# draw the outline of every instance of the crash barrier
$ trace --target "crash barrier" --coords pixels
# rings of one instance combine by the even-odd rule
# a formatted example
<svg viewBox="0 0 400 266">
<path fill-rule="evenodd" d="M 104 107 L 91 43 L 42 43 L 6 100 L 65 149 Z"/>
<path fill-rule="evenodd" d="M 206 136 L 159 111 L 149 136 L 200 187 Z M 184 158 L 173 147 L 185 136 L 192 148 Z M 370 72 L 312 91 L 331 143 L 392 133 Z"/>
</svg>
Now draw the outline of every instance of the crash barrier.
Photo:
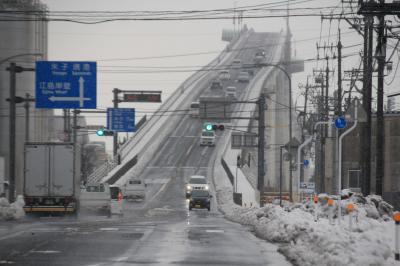
<svg viewBox="0 0 400 266">
<path fill-rule="evenodd" d="M 109 184 L 113 184 L 129 170 L 135 165 L 136 165 L 138 161 L 138 157 L 137 155 L 132 158 L 132 159 L 128 161 L 119 168 L 115 173 L 108 181 Z"/>
<path fill-rule="evenodd" d="M 239 193 L 233 192 L 233 200 L 236 205 L 242 206 L 242 193 Z"/>
<path fill-rule="evenodd" d="M 393 216 L 393 217 L 395 224 L 395 259 L 396 261 L 400 261 L 400 212 L 396 212 Z"/>
<path fill-rule="evenodd" d="M 221 163 L 230 181 L 233 186 L 234 182 L 234 177 L 227 164 L 225 160 L 223 159 L 225 158 L 221 158 Z"/>
<path fill-rule="evenodd" d="M 122 157 L 118 156 L 111 160 L 107 161 L 94 170 L 87 178 L 87 183 L 93 183 L 98 182 L 110 172 L 118 165 L 121 163 L 121 158 Z M 144 115 L 135 126 L 136 130 L 137 130 L 142 127 L 147 120 L 147 116 L 145 115 Z"/>
<path fill-rule="evenodd" d="M 263 192 L 260 197 L 261 200 L 264 204 L 271 203 L 275 200 L 279 200 L 280 198 L 280 193 L 278 192 Z M 289 201 L 290 197 L 290 193 L 288 192 L 282 192 L 282 200 Z"/>
<path fill-rule="evenodd" d="M 104 163 L 100 166 L 93 172 L 87 177 L 87 183 L 94 183 L 98 182 L 111 171 L 118 165 L 118 158 L 116 157 L 111 160 L 109 160 Z"/>
<path fill-rule="evenodd" d="M 140 129 L 147 120 L 147 116 L 145 115 L 144 115 L 135 126 L 136 131 L 137 130 Z"/>
</svg>

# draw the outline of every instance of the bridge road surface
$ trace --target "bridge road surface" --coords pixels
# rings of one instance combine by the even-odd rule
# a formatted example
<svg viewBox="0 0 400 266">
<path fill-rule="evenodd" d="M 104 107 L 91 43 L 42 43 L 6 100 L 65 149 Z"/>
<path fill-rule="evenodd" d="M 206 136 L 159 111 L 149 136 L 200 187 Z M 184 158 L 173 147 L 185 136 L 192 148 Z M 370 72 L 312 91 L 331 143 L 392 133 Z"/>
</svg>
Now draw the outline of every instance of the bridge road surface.
<svg viewBox="0 0 400 266">
<path fill-rule="evenodd" d="M 195 174 L 210 176 L 215 147 L 199 147 L 199 140 L 202 121 L 184 115 L 180 123 L 159 150 L 142 175 L 149 184 L 145 202 L 124 202 L 124 217 L 101 218 L 89 220 L 58 219 L 50 219 L 42 221 L 23 222 L 10 229 L 8 225 L 0 224 L 0 265 L 152 265 L 290 265 L 281 254 L 277 253 L 277 246 L 256 238 L 249 228 L 227 221 L 217 210 L 214 197 L 210 213 L 206 210 L 188 210 L 188 203 L 185 197 L 185 183 L 188 176 Z M 255 50 L 244 50 L 240 56 L 250 61 Z M 254 33 L 248 40 L 254 42 L 258 39 L 267 43 L 267 40 Z M 238 92 L 243 92 L 245 84 L 239 85 Z M 223 137 L 220 131 L 218 139 Z"/>
</svg>

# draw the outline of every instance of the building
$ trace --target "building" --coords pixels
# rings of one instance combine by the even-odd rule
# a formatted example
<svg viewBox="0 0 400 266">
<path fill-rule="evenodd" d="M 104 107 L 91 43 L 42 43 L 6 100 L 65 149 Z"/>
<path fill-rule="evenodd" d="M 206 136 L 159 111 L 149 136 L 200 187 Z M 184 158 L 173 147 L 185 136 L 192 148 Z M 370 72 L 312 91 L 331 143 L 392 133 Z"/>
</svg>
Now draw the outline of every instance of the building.
<svg viewBox="0 0 400 266">
<path fill-rule="evenodd" d="M 390 203 L 395 206 L 396 209 L 400 210 L 400 119 L 400 112 L 389 112 L 384 114 L 385 143 L 384 146 L 384 169 L 383 192 L 383 198 Z M 356 126 L 358 127 L 343 139 L 342 178 L 342 184 L 343 188 L 350 188 L 361 189 L 362 183 L 362 170 L 360 164 L 360 146 L 366 144 L 360 143 L 360 126 Z M 335 193 L 337 190 L 337 179 L 335 176 L 335 138 L 328 138 L 325 157 L 332 160 L 326 160 L 325 171 L 325 191 L 329 193 Z M 375 193 L 376 189 L 376 180 L 375 176 L 376 164 L 376 115 L 372 115 L 372 136 L 371 159 L 371 170 L 370 174 L 371 186 L 371 194 Z"/>
<path fill-rule="evenodd" d="M 9 96 L 10 85 L 9 80 L 9 73 L 6 69 L 12 61 L 19 66 L 27 68 L 34 68 L 36 59 L 47 60 L 48 41 L 47 39 L 48 35 L 47 22 L 43 20 L 46 16 L 46 6 L 37 0 L 0 0 L 0 10 L 9 12 L 1 13 L 0 17 L 8 19 L 0 22 L 0 130 L 0 157 L 5 157 L 6 173 L 5 175 L 8 180 L 9 172 L 9 145 L 10 141 L 9 118 L 10 113 L 9 110 L 10 104 L 6 100 Z M 17 194 L 22 193 L 23 157 L 23 148 L 27 132 L 29 132 L 29 141 L 50 141 L 53 130 L 52 125 L 49 121 L 53 114 L 53 110 L 36 110 L 31 102 L 28 112 L 30 118 L 26 121 L 26 111 L 24 111 L 24 103 L 18 103 L 16 109 L 16 178 L 16 186 Z M 28 93 L 32 99 L 35 94 L 35 76 L 33 71 L 26 71 L 17 74 L 16 81 L 16 96 L 18 96 L 26 98 Z M 30 124 L 26 126 L 28 120 Z"/>
</svg>

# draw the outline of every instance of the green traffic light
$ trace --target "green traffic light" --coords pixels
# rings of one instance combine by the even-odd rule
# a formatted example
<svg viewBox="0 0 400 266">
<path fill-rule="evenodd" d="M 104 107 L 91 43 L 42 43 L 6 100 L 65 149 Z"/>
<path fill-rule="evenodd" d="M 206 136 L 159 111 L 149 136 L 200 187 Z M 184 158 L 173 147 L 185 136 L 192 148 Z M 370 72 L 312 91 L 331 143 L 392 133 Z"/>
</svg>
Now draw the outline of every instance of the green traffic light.
<svg viewBox="0 0 400 266">
<path fill-rule="evenodd" d="M 97 130 L 96 134 L 99 136 L 104 136 L 104 130 L 102 129 L 98 129 L 100 130 Z"/>
<path fill-rule="evenodd" d="M 213 130 L 213 125 L 211 124 L 207 124 L 206 126 L 206 130 L 209 131 Z"/>
</svg>

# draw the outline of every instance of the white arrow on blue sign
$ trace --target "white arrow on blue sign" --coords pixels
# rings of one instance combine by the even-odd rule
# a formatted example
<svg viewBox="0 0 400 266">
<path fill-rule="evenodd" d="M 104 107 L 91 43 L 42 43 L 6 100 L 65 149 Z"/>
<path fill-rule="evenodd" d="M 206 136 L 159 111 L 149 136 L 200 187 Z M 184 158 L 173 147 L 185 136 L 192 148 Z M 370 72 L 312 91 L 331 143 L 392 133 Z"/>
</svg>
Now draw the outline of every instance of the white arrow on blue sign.
<svg viewBox="0 0 400 266">
<path fill-rule="evenodd" d="M 336 128 L 338 129 L 342 129 L 346 127 L 347 123 L 344 117 L 338 117 L 337 119 L 336 117 L 335 124 Z"/>
<path fill-rule="evenodd" d="M 76 62 L 54 61 L 38 61 L 36 64 L 36 108 L 48 108 L 55 109 L 59 108 L 74 109 L 96 109 L 97 66 L 96 62 Z"/>
</svg>

